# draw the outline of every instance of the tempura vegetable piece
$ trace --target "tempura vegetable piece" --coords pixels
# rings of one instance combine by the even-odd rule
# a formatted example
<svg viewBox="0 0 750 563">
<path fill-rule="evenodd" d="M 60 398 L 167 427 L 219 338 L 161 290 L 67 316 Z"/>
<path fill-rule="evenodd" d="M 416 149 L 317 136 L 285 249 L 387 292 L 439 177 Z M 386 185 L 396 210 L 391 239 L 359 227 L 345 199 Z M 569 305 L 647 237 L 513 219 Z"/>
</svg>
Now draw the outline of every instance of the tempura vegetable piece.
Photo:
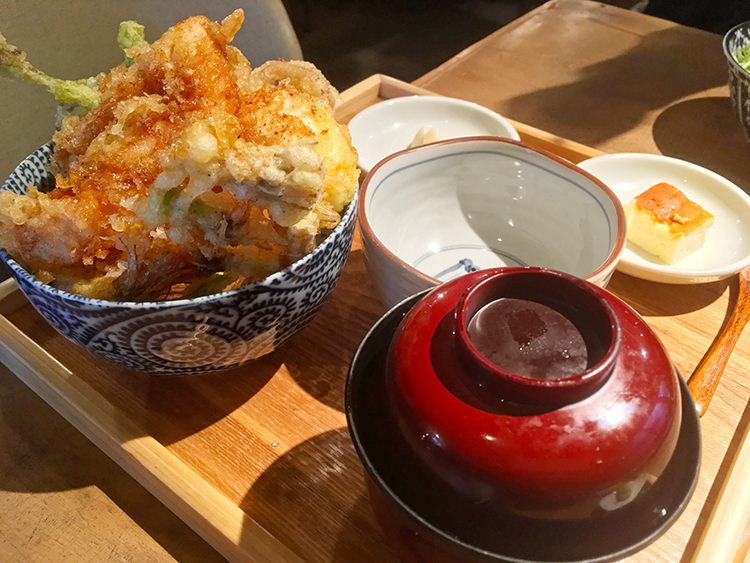
<svg viewBox="0 0 750 563">
<path fill-rule="evenodd" d="M 321 158 L 326 169 L 323 188 L 325 195 L 322 200 L 338 213 L 353 197 L 359 175 L 356 151 L 352 149 L 349 131 L 335 120 L 333 111 L 339 95 L 318 68 L 306 61 L 268 61 L 251 72 L 251 81 L 255 89 L 249 107 L 257 110 L 245 116 L 243 121 L 246 127 L 243 137 L 251 141 L 278 143 L 288 143 L 294 134 L 289 128 L 293 117 L 299 119 L 300 126 L 305 127 L 316 143 L 315 148 Z M 289 120 L 284 128 L 277 128 L 277 116 L 285 114 Z"/>
<path fill-rule="evenodd" d="M 144 26 L 133 20 L 127 20 L 119 24 L 117 40 L 118 46 L 122 49 L 125 54 L 125 62 L 126 66 L 130 66 L 134 60 L 134 50 L 147 45 L 145 38 L 145 30 Z"/>
<path fill-rule="evenodd" d="M 221 288 L 221 280 L 234 280 L 227 287 L 260 279 L 286 266 L 313 249 L 324 232 L 339 223 L 341 210 L 353 197 L 358 178 L 357 155 L 346 127 L 335 121 L 333 109 L 338 94 L 313 65 L 300 62 L 267 63 L 257 73 L 239 51 L 227 45 L 242 24 L 243 12 L 238 9 L 219 24 L 198 15 L 174 26 L 152 44 L 140 44 L 136 35 L 122 43 L 133 63 L 115 67 L 97 83 L 100 103 L 83 116 L 67 118 L 54 136 L 55 190 L 45 195 L 32 188 L 26 196 L 0 193 L 0 245 L 41 279 L 67 291 L 107 299 L 152 299 L 174 294 L 177 287 Z M 134 30 L 126 26 L 122 34 L 126 36 Z M 210 277 L 213 272 L 224 272 L 224 276 Z"/>
<path fill-rule="evenodd" d="M 0 76 L 22 79 L 31 83 L 42 85 L 60 102 L 71 102 L 90 109 L 99 104 L 99 95 L 97 91 L 97 85 L 98 77 L 93 77 L 77 80 L 64 80 L 51 77 L 35 67 L 26 60 L 26 54 L 16 47 L 10 44 L 0 32 Z"/>
</svg>

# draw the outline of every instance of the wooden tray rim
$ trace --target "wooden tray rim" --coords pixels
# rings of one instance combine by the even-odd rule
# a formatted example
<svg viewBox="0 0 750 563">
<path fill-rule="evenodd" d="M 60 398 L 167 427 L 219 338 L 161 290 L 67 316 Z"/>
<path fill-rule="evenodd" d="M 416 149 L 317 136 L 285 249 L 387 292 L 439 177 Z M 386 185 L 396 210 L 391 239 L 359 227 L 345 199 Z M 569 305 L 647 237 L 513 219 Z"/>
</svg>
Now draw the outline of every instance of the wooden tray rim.
<svg viewBox="0 0 750 563">
<path fill-rule="evenodd" d="M 152 436 L 138 436 L 138 430 L 123 423 L 124 417 L 116 416 L 117 406 L 103 400 L 100 394 L 78 377 L 0 313 L 0 361 L 30 388 L 225 557 L 233 561 L 273 560 L 278 561 L 303 561 L 300 557 L 195 472 Z M 339 115 L 357 109 L 352 114 L 381 99 L 410 95 L 439 95 L 430 91 L 382 74 L 374 74 L 341 93 L 341 101 L 337 108 Z M 536 147 L 553 152 L 575 163 L 604 153 L 593 148 L 509 119 L 523 140 Z M 0 302 L 9 301 L 12 307 L 22 307 L 26 302 L 14 279 L 8 279 L 0 283 Z M 696 527 L 702 524 L 701 538 L 716 536 L 710 517 L 708 522 L 697 521 Z M 726 475 L 722 487 L 731 479 L 736 482 L 737 476 L 731 472 Z M 701 550 L 696 549 L 690 560 L 701 560 Z M 748 442 L 745 428 L 743 442 Z"/>
</svg>

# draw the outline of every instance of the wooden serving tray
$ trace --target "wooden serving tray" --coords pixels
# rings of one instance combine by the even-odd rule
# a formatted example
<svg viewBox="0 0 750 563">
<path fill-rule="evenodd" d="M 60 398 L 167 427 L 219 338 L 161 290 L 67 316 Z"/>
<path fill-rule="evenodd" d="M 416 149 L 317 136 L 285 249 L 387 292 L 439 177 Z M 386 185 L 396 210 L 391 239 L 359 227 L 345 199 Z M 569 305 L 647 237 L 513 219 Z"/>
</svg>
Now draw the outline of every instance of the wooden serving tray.
<svg viewBox="0 0 750 563">
<path fill-rule="evenodd" d="M 219 551 L 230 560 L 385 561 L 397 559 L 374 519 L 365 490 L 364 473 L 349 438 L 344 411 L 344 387 L 350 359 L 367 330 L 385 311 L 368 280 L 359 239 L 358 235 L 337 289 L 312 322 L 277 351 L 240 369 L 188 378 L 157 377 L 131 372 L 105 363 L 73 345 L 43 321 L 10 279 L 0 284 L 0 361 Z M 700 480 L 689 506 L 669 531 L 652 545 L 630 558 L 634 561 L 677 561 L 704 557 L 706 535 L 713 546 L 726 542 L 711 511 L 727 482 L 735 499 L 749 486 L 731 472 L 732 467 L 747 467 L 746 449 L 738 451 L 750 419 L 748 378 L 740 366 L 750 366 L 750 337 L 741 339 L 707 415 L 701 420 L 704 442 Z M 695 286 L 665 286 L 615 274 L 609 289 L 633 305 L 657 331 L 682 374 L 689 376 L 723 323 L 737 285 L 731 281 Z M 385 76 L 375 75 L 344 92 L 337 115 L 346 120 L 368 105 L 387 98 L 429 92 Z M 577 162 L 600 152 L 514 121 L 523 141 Z M 740 524 L 729 548 L 736 554 L 748 515 L 734 513 L 731 521 Z"/>
</svg>

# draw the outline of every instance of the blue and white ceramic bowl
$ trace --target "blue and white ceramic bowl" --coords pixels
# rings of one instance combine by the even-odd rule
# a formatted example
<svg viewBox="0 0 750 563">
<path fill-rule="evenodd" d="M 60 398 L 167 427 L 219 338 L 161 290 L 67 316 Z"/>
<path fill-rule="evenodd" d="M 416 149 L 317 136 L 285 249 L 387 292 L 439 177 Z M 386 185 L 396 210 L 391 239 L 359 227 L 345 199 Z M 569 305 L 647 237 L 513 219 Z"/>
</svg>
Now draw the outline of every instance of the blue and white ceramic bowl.
<svg viewBox="0 0 750 563">
<path fill-rule="evenodd" d="M 187 375 L 234 367 L 271 352 L 307 323 L 331 293 L 343 269 L 350 249 L 356 218 L 356 199 L 346 208 L 342 221 L 314 251 L 283 270 L 255 283 L 230 291 L 198 298 L 155 302 L 117 302 L 86 298 L 58 290 L 38 280 L 0 249 L 0 254 L 21 289 L 39 313 L 60 333 L 91 352 L 129 369 L 165 375 Z M 29 184 L 37 185 L 40 189 L 50 186 L 53 179 L 46 169 L 52 153 L 51 144 L 46 144 L 27 157 L 3 184 L 2 189 L 25 193 Z"/>
<path fill-rule="evenodd" d="M 723 39 L 723 48 L 728 67 L 728 82 L 733 108 L 742 127 L 746 138 L 750 141 L 750 73 L 741 66 L 737 59 L 739 52 L 750 44 L 750 21 L 746 21 L 735 26 L 726 33 Z"/>
</svg>

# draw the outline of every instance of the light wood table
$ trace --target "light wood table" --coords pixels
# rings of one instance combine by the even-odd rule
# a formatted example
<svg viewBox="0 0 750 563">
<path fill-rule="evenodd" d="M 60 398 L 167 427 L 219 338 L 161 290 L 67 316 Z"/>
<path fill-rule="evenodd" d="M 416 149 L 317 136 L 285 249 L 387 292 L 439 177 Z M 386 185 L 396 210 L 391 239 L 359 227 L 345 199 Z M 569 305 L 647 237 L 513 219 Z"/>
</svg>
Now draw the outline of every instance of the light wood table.
<svg viewBox="0 0 750 563">
<path fill-rule="evenodd" d="M 472 46 L 416 81 L 417 85 L 443 95 L 472 100 L 519 121 L 609 153 L 638 152 L 662 154 L 690 161 L 719 173 L 750 193 L 750 148 L 733 113 L 727 87 L 727 69 L 720 36 L 594 2 L 578 0 L 560 0 L 547 3 Z M 723 491 L 720 484 L 731 467 L 744 472 L 750 465 L 750 442 L 747 438 L 750 408 L 747 402 L 750 379 L 750 329 L 743 334 L 708 413 L 702 419 L 705 440 L 702 472 L 696 495 L 705 495 L 706 502 L 697 518 L 697 528 L 706 527 L 690 537 L 690 546 L 681 557 L 710 561 L 750 560 L 750 481 L 738 474 Z M 717 333 L 735 299 L 738 280 L 688 287 L 650 283 L 616 273 L 608 288 L 634 306 L 658 333 L 683 375 L 688 379 Z"/>
<path fill-rule="evenodd" d="M 174 384 L 175 396 L 212 407 L 187 427 L 170 426 L 172 410 L 165 385 L 112 372 L 112 386 L 102 379 L 109 376 L 94 359 L 77 357 L 49 328 L 34 329 L 35 318 L 14 316 L 14 322 L 77 372 L 76 388 L 95 391 L 107 399 L 128 398 L 123 411 L 108 411 L 110 402 L 102 403 L 102 416 L 116 419 L 126 412 L 153 426 L 172 455 L 188 459 L 204 477 L 223 463 L 240 466 L 242 472 L 223 492 L 254 518 L 242 522 L 241 532 L 252 539 L 257 521 L 282 541 L 294 533 L 293 552 L 317 560 L 346 560 L 354 554 L 381 561 L 394 555 L 381 545 L 364 494 L 361 468 L 356 465 L 342 422 L 343 385 L 347 363 L 358 339 L 383 310 L 373 299 L 361 295 L 369 290 L 361 254 L 356 247 L 342 280 L 321 314 L 336 318 L 347 331 L 343 348 L 321 346 L 316 331 L 327 329 L 321 316 L 281 351 L 260 363 L 264 385 L 262 390 L 232 374 Z M 719 37 L 597 3 L 570 0 L 548 3 L 471 47 L 416 82 L 437 93 L 469 99 L 492 108 L 513 119 L 606 152 L 658 152 L 684 158 L 713 169 L 746 188 L 750 183 L 750 151 L 730 113 Z M 4 368 L 0 367 L 0 559 L 4 561 L 92 560 L 207 561 L 222 559 L 205 542 Z M 742 338 L 702 426 L 707 432 L 701 478 L 692 503 L 672 531 L 646 550 L 633 556 L 633 561 L 688 560 L 695 552 L 749 421 L 750 330 Z M 684 376 L 690 374 L 716 335 L 737 286 L 732 280 L 694 287 L 677 287 L 644 282 L 616 273 L 610 288 L 640 311 L 659 334 Z M 264 395 L 275 390 L 303 403 L 302 413 L 320 413 L 320 428 L 293 428 L 274 437 L 259 459 L 240 463 L 189 457 L 195 452 L 209 451 L 231 429 L 252 422 L 253 405 L 284 413 L 289 406 Z M 320 504 L 337 512 L 324 521 L 309 521 Z M 279 524 L 274 501 L 296 521 Z M 295 484 L 306 486 L 312 497 L 306 501 L 294 491 Z M 314 352 L 321 357 L 306 368 L 300 360 Z M 293 421 L 299 411 L 289 410 L 286 417 Z"/>
<path fill-rule="evenodd" d="M 518 121 L 607 152 L 653 152 L 685 159 L 720 173 L 746 190 L 750 189 L 750 149 L 731 110 L 727 84 L 727 69 L 720 36 L 596 2 L 560 0 L 546 3 L 479 42 L 417 80 L 415 84 L 445 95 L 473 100 Z"/>
<path fill-rule="evenodd" d="M 222 557 L 176 516 L 83 436 L 7 369 L 0 365 L 0 560 L 5 562 L 106 561 L 188 561 L 203 562 L 224 561 Z"/>
</svg>

